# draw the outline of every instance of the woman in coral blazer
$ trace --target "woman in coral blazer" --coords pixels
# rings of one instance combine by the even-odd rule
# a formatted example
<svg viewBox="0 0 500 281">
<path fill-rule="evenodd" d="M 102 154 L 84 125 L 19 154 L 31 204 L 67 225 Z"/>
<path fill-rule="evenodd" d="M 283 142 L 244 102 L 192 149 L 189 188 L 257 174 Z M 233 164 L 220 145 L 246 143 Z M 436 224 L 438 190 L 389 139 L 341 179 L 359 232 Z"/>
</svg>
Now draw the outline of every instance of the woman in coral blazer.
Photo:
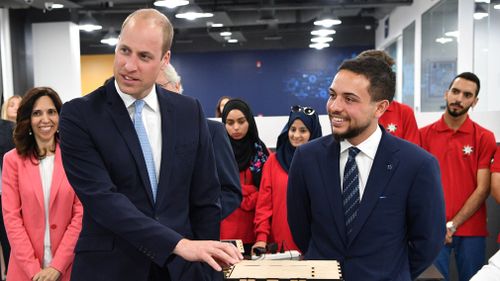
<svg viewBox="0 0 500 281">
<path fill-rule="evenodd" d="M 49 88 L 34 88 L 25 95 L 18 112 L 17 123 L 14 134 L 16 149 L 10 151 L 4 157 L 2 180 L 2 209 L 8 237 L 11 244 L 11 253 L 7 276 L 7 280 L 18 281 L 43 281 L 70 280 L 71 268 L 74 256 L 74 248 L 81 229 L 82 207 L 67 179 L 62 164 L 57 134 L 59 119 L 59 114 L 62 104 L 60 99 L 56 92 Z"/>
</svg>

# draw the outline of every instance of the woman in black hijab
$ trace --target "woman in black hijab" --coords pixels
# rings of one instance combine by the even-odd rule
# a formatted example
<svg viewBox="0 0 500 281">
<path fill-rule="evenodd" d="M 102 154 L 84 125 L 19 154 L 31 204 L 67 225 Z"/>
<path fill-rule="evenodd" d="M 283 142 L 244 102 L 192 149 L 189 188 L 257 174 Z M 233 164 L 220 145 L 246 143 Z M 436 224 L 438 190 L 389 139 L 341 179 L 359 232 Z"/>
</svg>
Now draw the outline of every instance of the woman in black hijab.
<svg viewBox="0 0 500 281">
<path fill-rule="evenodd" d="M 263 166 L 269 156 L 269 152 L 266 146 L 259 138 L 257 128 L 253 114 L 247 103 L 240 99 L 232 99 L 225 105 L 222 115 L 222 122 L 224 123 L 230 139 L 235 157 L 239 167 L 243 199 L 239 208 L 235 210 L 232 214 L 222 221 L 221 226 L 221 239 L 241 239 L 245 247 L 245 254 L 249 254 L 251 247 L 255 241 L 255 237 L 253 224 L 256 204 Z"/>
<path fill-rule="evenodd" d="M 299 250 L 294 242 L 288 225 L 286 200 L 287 192 L 288 173 L 293 157 L 295 151 L 297 147 L 321 136 L 322 132 L 318 116 L 311 107 L 292 106 L 288 121 L 278 138 L 276 153 L 270 156 L 263 171 L 255 213 L 255 224 L 256 242 L 253 248 L 266 248 L 268 242 L 276 242 L 281 251 L 295 250 Z"/>
</svg>

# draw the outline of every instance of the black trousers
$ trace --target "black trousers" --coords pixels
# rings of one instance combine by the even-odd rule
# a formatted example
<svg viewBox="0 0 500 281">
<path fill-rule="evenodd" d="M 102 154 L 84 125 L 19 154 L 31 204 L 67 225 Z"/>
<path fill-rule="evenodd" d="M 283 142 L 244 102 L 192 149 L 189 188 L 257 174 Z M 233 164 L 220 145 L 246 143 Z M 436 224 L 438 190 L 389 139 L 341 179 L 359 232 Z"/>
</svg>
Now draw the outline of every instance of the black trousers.
<svg viewBox="0 0 500 281">
<path fill-rule="evenodd" d="M 167 269 L 168 268 L 165 268 L 161 267 L 154 263 L 151 264 L 151 265 L 148 281 L 171 281 L 169 273 Z"/>
</svg>

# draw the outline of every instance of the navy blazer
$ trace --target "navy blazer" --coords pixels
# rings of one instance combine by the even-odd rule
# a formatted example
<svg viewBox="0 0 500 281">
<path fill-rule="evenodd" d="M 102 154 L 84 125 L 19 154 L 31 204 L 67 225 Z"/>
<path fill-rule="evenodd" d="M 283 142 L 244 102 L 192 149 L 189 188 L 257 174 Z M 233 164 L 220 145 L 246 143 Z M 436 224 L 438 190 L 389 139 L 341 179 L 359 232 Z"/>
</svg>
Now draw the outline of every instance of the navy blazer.
<svg viewBox="0 0 500 281">
<path fill-rule="evenodd" d="M 60 118 L 60 133 L 63 162 L 68 178 L 84 207 L 82 231 L 76 246 L 72 275 L 72 280 L 132 281 L 147 280 L 152 262 L 167 267 L 172 280 L 205 280 L 214 273 L 206 264 L 188 262 L 172 253 L 180 238 L 219 240 L 221 211 L 219 206 L 220 188 L 216 173 L 212 144 L 202 109 L 198 101 L 192 98 L 172 93 L 156 86 L 162 122 L 162 158 L 156 203 L 153 202 L 146 166 L 136 132 L 129 114 L 122 100 L 117 93 L 112 80 L 92 93 L 64 104 Z"/>
<path fill-rule="evenodd" d="M 242 195 L 239 177 L 238 167 L 227 132 L 222 123 L 212 120 L 207 120 L 208 127 L 211 135 L 216 163 L 218 177 L 221 187 L 221 196 L 222 218 L 223 219 L 230 215 L 235 209 L 239 207 L 242 199 Z"/>
<path fill-rule="evenodd" d="M 289 174 L 287 203 L 289 224 L 294 240 L 307 259 L 319 259 L 336 260 L 340 262 L 343 275 L 346 281 L 371 280 L 413 280 L 432 263 L 443 245 L 446 231 L 444 203 L 438 162 L 433 156 L 415 145 L 386 133 L 382 128 L 383 134 L 373 162 L 366 186 L 354 224 L 351 242 L 347 242 L 342 200 L 339 170 L 340 144 L 330 135 L 318 139 L 299 147 L 295 152 Z"/>
</svg>

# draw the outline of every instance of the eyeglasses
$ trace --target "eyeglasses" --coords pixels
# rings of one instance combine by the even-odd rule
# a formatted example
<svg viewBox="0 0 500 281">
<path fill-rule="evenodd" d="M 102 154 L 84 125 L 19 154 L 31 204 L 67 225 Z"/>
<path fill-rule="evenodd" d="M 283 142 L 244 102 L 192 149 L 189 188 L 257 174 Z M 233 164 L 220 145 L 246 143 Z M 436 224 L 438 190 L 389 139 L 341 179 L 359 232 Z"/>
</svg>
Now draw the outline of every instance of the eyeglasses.
<svg viewBox="0 0 500 281">
<path fill-rule="evenodd" d="M 291 111 L 294 112 L 302 112 L 307 115 L 312 115 L 316 112 L 315 111 L 312 107 L 303 107 L 299 105 L 295 105 L 291 107 Z"/>
</svg>

